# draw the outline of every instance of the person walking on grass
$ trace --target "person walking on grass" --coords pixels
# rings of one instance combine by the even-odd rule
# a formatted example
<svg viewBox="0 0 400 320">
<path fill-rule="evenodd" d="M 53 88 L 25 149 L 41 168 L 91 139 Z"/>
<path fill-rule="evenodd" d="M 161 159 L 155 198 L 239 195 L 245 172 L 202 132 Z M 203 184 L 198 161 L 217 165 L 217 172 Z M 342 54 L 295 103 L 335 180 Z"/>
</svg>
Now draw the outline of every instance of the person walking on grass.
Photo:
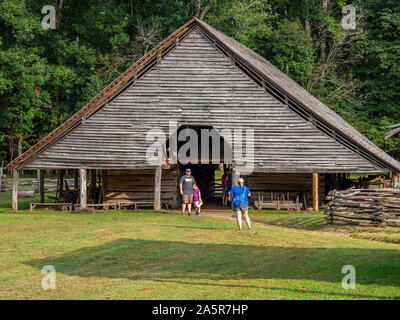
<svg viewBox="0 0 400 320">
<path fill-rule="evenodd" d="M 235 186 L 229 191 L 229 195 L 232 195 L 233 199 L 232 200 L 232 210 L 236 213 L 237 223 L 240 231 L 242 228 L 242 214 L 249 229 L 251 231 L 251 226 L 250 219 L 248 215 L 248 205 L 249 207 L 248 199 L 251 195 L 251 193 L 247 186 L 244 186 L 244 182 L 243 178 L 239 178 L 238 182 L 240 186 Z"/>
<path fill-rule="evenodd" d="M 227 206 L 228 190 L 226 185 L 226 181 L 228 173 L 228 169 L 225 169 L 223 174 L 221 178 L 222 194 L 222 204 L 223 206 Z"/>
<path fill-rule="evenodd" d="M 226 196 L 225 196 L 223 205 L 227 207 L 228 205 L 228 199 L 229 201 L 228 193 L 232 188 L 232 171 L 228 169 L 224 179 L 225 183 L 226 192 Z"/>
<path fill-rule="evenodd" d="M 191 175 L 191 169 L 187 168 L 185 172 L 185 175 L 181 177 L 179 181 L 180 193 L 182 197 L 182 215 L 184 215 L 186 206 L 187 206 L 188 211 L 188 215 L 191 215 L 191 209 L 193 201 L 193 186 L 195 183 L 195 179 Z"/>
<path fill-rule="evenodd" d="M 197 216 L 200 215 L 201 207 L 203 203 L 202 201 L 200 189 L 198 188 L 197 184 L 194 184 L 193 187 L 193 197 L 194 205 L 196 210 L 196 214 Z"/>
</svg>

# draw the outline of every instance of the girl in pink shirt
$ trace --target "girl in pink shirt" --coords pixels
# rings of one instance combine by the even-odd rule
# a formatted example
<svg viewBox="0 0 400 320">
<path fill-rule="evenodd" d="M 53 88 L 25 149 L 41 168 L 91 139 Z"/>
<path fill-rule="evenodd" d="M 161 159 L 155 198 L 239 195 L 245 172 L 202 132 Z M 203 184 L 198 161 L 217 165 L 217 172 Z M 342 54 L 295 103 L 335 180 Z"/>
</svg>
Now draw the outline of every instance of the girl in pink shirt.
<svg viewBox="0 0 400 320">
<path fill-rule="evenodd" d="M 196 211 L 196 215 L 200 215 L 200 210 L 202 203 L 201 197 L 201 193 L 197 185 L 195 183 L 193 186 L 193 200 Z"/>
</svg>

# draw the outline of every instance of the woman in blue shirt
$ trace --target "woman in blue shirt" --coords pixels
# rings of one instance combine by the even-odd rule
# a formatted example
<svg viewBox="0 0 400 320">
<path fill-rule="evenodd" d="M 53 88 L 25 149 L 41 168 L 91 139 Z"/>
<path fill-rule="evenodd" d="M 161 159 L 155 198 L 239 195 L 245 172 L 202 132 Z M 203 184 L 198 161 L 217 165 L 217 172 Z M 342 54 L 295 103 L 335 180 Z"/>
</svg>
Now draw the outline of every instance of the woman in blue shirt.
<svg viewBox="0 0 400 320">
<path fill-rule="evenodd" d="M 247 186 L 244 186 L 244 182 L 243 178 L 239 178 L 238 182 L 240 186 L 234 186 L 228 193 L 233 196 L 232 203 L 232 208 L 236 213 L 237 223 L 240 231 L 242 228 L 242 214 L 250 231 L 251 229 L 251 225 L 250 220 L 248 214 L 248 205 L 249 207 L 248 199 L 251 195 L 251 193 Z"/>
</svg>

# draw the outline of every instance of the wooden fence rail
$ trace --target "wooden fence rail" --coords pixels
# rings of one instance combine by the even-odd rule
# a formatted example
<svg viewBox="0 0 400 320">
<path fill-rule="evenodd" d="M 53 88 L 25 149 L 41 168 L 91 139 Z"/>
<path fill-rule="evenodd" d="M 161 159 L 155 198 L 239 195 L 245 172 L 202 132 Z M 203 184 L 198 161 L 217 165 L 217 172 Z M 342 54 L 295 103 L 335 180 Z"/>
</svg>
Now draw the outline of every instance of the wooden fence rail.
<svg viewBox="0 0 400 320">
<path fill-rule="evenodd" d="M 400 189 L 356 189 L 352 188 L 344 191 L 331 191 L 326 198 L 330 201 L 325 211 L 326 219 L 329 224 L 337 223 L 338 224 L 347 224 L 363 226 L 389 226 L 400 227 Z"/>
</svg>

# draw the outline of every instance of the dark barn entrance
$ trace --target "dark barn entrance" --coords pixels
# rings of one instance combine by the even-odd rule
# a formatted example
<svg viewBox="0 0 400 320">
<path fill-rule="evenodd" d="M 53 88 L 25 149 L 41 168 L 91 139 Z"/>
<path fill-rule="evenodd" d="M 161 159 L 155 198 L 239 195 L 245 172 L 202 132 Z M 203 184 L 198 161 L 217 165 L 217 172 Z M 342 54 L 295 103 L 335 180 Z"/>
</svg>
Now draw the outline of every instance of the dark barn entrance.
<svg viewBox="0 0 400 320">
<path fill-rule="evenodd" d="M 181 177 L 184 173 L 186 168 L 190 168 L 192 172 L 192 176 L 194 177 L 199 188 L 201 192 L 203 201 L 205 203 L 214 202 L 216 199 L 216 190 L 215 171 L 219 169 L 219 165 L 205 164 L 191 164 L 187 165 L 179 165 Z"/>
<path fill-rule="evenodd" d="M 186 168 L 190 168 L 202 195 L 203 203 L 215 203 L 220 196 L 221 182 L 215 178 L 217 170 L 231 164 L 232 160 L 232 154 L 230 145 L 224 139 L 212 126 L 188 125 L 184 125 L 177 130 L 176 134 L 171 137 L 167 144 L 167 148 L 170 157 L 176 157 L 177 161 L 179 176 L 184 175 Z M 177 152 L 174 152 L 170 142 L 171 138 L 177 140 Z"/>
</svg>

